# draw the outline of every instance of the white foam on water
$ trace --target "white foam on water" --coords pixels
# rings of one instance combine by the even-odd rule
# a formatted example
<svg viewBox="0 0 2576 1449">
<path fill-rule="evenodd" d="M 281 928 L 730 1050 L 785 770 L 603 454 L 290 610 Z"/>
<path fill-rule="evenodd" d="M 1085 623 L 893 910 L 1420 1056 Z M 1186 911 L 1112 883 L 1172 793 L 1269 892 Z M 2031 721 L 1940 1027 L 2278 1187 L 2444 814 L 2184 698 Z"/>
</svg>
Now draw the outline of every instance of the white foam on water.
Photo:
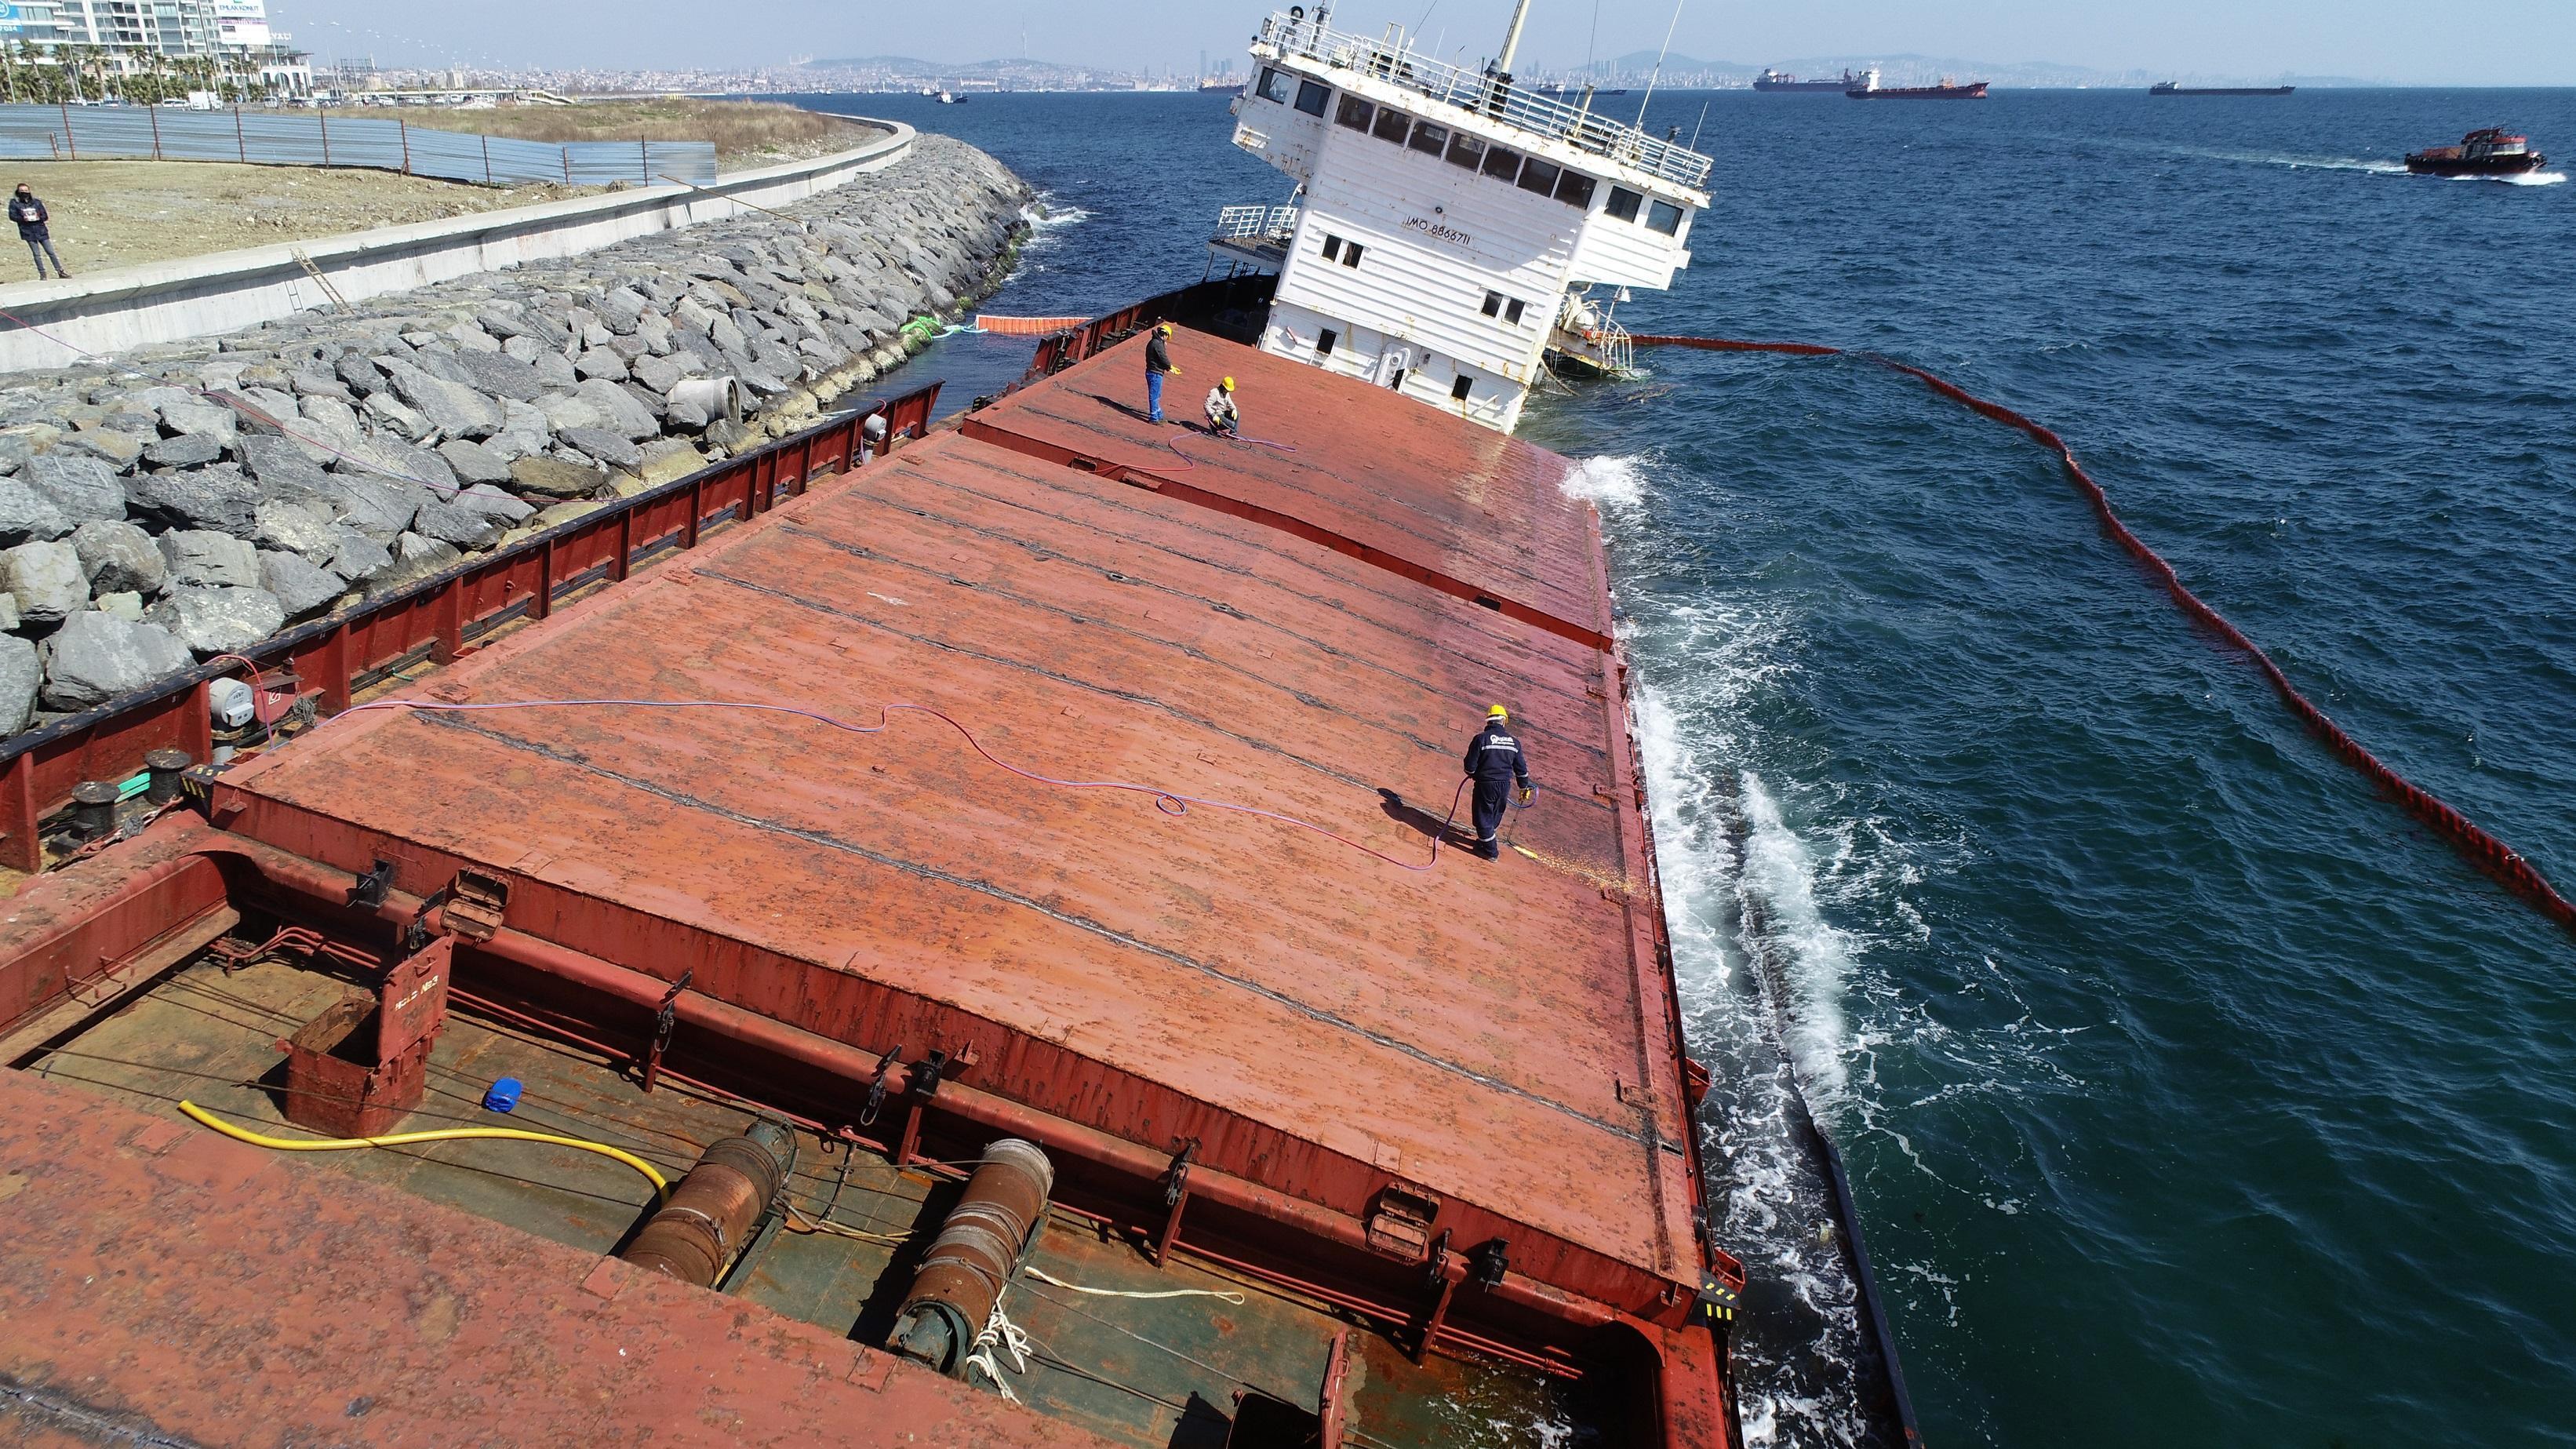
<svg viewBox="0 0 2576 1449">
<path fill-rule="evenodd" d="M 2470 177 L 2453 179 L 2472 180 L 2495 180 L 2509 185 L 2526 186 L 2547 186 L 2565 183 L 2568 179 L 2568 172 L 2531 172 L 2517 175 L 2486 178 Z"/>
<path fill-rule="evenodd" d="M 1811 1106 L 1821 1110 L 1844 1094 L 1848 1084 L 1846 1057 L 1851 1043 L 1842 1002 L 1851 974 L 1855 946 L 1849 937 L 1826 921 L 1816 899 L 1820 863 L 1804 839 L 1783 820 L 1778 802 L 1756 774 L 1747 769 L 1740 777 L 1740 806 L 1746 833 L 1738 890 L 1747 905 L 1757 909 L 1766 926 L 1763 947 L 1777 962 L 1781 998 L 1775 1002 L 1783 1043 L 1804 1084 Z M 1837 855 L 1848 854 L 1848 837 L 1838 842 Z"/>
<path fill-rule="evenodd" d="M 1606 511 L 1611 508 L 1634 508 L 1642 504 L 1644 478 L 1640 459 L 1633 456 L 1605 456 L 1582 459 L 1560 483 L 1560 489 L 1566 496 L 1591 502 Z"/>
<path fill-rule="evenodd" d="M 1020 217 L 1031 227 L 1036 239 L 1056 234 L 1089 220 L 1092 214 L 1082 208 L 1057 205 L 1048 193 L 1042 193 L 1021 208 Z"/>
</svg>

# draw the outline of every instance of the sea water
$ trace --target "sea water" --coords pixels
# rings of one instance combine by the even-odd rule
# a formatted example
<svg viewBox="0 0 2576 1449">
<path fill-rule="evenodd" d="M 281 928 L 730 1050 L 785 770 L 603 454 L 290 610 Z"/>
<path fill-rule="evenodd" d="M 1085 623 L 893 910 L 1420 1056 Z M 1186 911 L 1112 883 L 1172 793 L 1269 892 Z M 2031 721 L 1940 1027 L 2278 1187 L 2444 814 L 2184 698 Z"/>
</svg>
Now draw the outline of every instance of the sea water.
<svg viewBox="0 0 2576 1449">
<path fill-rule="evenodd" d="M 2240 659 L 2183 621 L 2031 443 L 1865 361 L 1642 354 L 1651 376 L 1535 403 L 1523 435 L 1586 461 L 1570 485 L 1600 506 L 1611 538 L 1691 1041 L 1719 1076 L 1707 1113 L 1718 1233 L 1755 1275 L 1738 1354 L 1749 1437 L 1772 1446 L 1874 1442 L 1855 1384 L 1860 1325 L 1798 1115 L 1801 1095 L 1843 1149 L 1928 1442 L 2030 1446 L 2576 1443 L 2576 942 L 2503 894 L 2323 751 Z M 2369 748 L 2576 887 L 2576 187 L 2406 177 L 2402 153 L 2503 123 L 2576 160 L 2576 92 L 2303 91 L 2285 99 L 2003 92 L 1983 103 L 1853 105 L 1833 95 L 1658 94 L 1646 120 L 1718 158 L 1679 284 L 1619 309 L 1635 330 L 1805 340 L 1876 350 L 1939 372 L 2061 430 L 2137 530 Z M 1218 205 L 1287 200 L 1288 180 L 1232 150 L 1224 101 L 1190 95 L 833 99 L 992 149 L 1076 221 L 1041 229 L 996 312 L 1094 313 L 1199 277 Z M 950 406 L 1008 383 L 1026 362 L 1024 339 L 952 338 L 915 368 L 951 378 Z"/>
</svg>

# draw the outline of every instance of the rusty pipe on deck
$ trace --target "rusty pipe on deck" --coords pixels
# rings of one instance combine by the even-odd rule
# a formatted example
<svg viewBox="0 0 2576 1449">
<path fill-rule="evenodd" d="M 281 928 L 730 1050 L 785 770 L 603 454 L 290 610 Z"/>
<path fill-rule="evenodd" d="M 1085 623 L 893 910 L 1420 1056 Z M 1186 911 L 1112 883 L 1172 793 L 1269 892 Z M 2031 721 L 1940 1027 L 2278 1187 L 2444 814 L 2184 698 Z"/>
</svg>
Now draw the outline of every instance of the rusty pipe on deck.
<svg viewBox="0 0 2576 1449">
<path fill-rule="evenodd" d="M 620 1256 L 627 1262 L 703 1287 L 712 1287 L 730 1259 L 748 1239 L 754 1225 L 773 1203 L 795 1159 L 794 1139 L 785 1125 L 763 1118 L 741 1134 L 712 1144 Z"/>
<path fill-rule="evenodd" d="M 914 1278 L 889 1340 L 891 1350 L 955 1378 L 964 1376 L 967 1357 L 1044 1220 L 1054 1178 L 1053 1166 L 1042 1150 L 1024 1140 L 1006 1138 L 990 1143 Z"/>
<path fill-rule="evenodd" d="M 944 1079 L 936 1092 L 939 1108 L 982 1129 L 1003 1133 L 1134 1179 L 1159 1182 L 1170 1165 L 1166 1154 L 998 1095 Z M 878 1057 L 854 1047 L 691 991 L 682 991 L 672 1002 L 678 1020 L 738 1043 L 855 1083 L 878 1081 Z M 471 948 L 650 1011 L 659 1009 L 671 990 L 667 981 L 505 926 Z M 1218 1169 L 1200 1166 L 1192 1169 L 1187 1185 L 1192 1198 L 1266 1220 L 1343 1248 L 1376 1253 L 1359 1217 L 1279 1192 Z M 237 837 L 207 854 L 232 855 L 278 887 L 317 901 L 339 902 L 348 896 L 349 874 L 261 843 Z M 1487 1291 L 1500 1300 L 1586 1330 L 1619 1321 L 1619 1309 L 1512 1271 Z M 423 915 L 421 898 L 390 889 L 374 914 L 399 927 Z M 885 1069 L 889 1094 L 908 1092 L 913 1074 L 899 1062 Z"/>
</svg>

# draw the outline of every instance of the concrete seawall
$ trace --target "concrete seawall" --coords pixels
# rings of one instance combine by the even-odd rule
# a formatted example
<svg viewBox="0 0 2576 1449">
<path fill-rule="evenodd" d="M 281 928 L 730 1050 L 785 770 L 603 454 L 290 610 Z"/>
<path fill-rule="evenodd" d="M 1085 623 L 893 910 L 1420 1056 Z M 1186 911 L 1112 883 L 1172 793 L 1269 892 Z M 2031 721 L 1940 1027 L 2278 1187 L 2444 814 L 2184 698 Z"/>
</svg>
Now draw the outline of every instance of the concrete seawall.
<svg viewBox="0 0 2576 1449">
<path fill-rule="evenodd" d="M 849 152 L 725 176 L 702 186 L 656 186 L 304 242 L 245 249 L 59 280 L 0 285 L 0 307 L 20 321 L 0 320 L 0 372 L 62 366 L 77 357 L 72 348 L 103 354 L 234 331 L 344 299 L 351 303 L 501 268 L 578 255 L 637 237 L 791 205 L 898 162 L 912 150 L 917 134 L 911 126 L 888 122 L 889 133 Z"/>
<path fill-rule="evenodd" d="M 808 424 L 831 397 L 869 382 L 907 356 L 909 320 L 952 315 L 999 283 L 1014 257 L 1030 190 L 991 157 L 951 139 L 901 131 L 880 151 L 757 173 L 723 199 L 624 194 L 316 244 L 308 256 L 381 257 L 378 295 L 363 301 L 332 274 L 345 299 L 221 334 L 138 346 L 108 361 L 56 352 L 36 368 L 0 375 L 0 736 L 95 705 L 301 621 L 333 612 Z M 592 226 L 644 231 L 572 254 L 524 252 Z M 479 256 L 514 262 L 395 291 L 391 281 Z M 737 212 L 671 230 L 674 207 Z M 282 280 L 234 289 L 228 298 L 284 296 Z M 571 226 L 526 223 L 585 207 Z M 384 240 L 399 233 L 437 233 L 416 247 Z M 773 210 L 743 210 L 754 194 L 774 197 Z"/>
</svg>

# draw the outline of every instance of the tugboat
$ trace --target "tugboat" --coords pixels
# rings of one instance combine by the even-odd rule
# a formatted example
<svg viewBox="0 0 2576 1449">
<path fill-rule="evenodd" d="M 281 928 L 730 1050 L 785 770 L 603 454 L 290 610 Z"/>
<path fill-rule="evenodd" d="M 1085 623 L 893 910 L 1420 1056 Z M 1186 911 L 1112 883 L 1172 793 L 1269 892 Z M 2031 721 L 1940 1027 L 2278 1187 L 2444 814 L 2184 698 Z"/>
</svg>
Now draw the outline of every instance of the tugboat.
<svg viewBox="0 0 2576 1449">
<path fill-rule="evenodd" d="M 2530 149 L 2527 138 L 2492 127 L 2469 132 L 2458 146 L 2436 147 L 2408 154 L 2404 162 L 2409 173 L 2453 177 L 2513 176 L 2538 171 L 2546 164 L 2546 156 Z"/>
<path fill-rule="evenodd" d="M 1925 87 L 1881 87 L 1878 83 L 1879 71 L 1872 69 L 1863 75 L 1864 84 L 1846 91 L 1847 97 L 1855 100 L 1878 99 L 1910 99 L 1943 100 L 1987 98 L 1989 82 L 1979 81 L 1961 85 L 1945 76 L 1937 85 Z"/>
</svg>

